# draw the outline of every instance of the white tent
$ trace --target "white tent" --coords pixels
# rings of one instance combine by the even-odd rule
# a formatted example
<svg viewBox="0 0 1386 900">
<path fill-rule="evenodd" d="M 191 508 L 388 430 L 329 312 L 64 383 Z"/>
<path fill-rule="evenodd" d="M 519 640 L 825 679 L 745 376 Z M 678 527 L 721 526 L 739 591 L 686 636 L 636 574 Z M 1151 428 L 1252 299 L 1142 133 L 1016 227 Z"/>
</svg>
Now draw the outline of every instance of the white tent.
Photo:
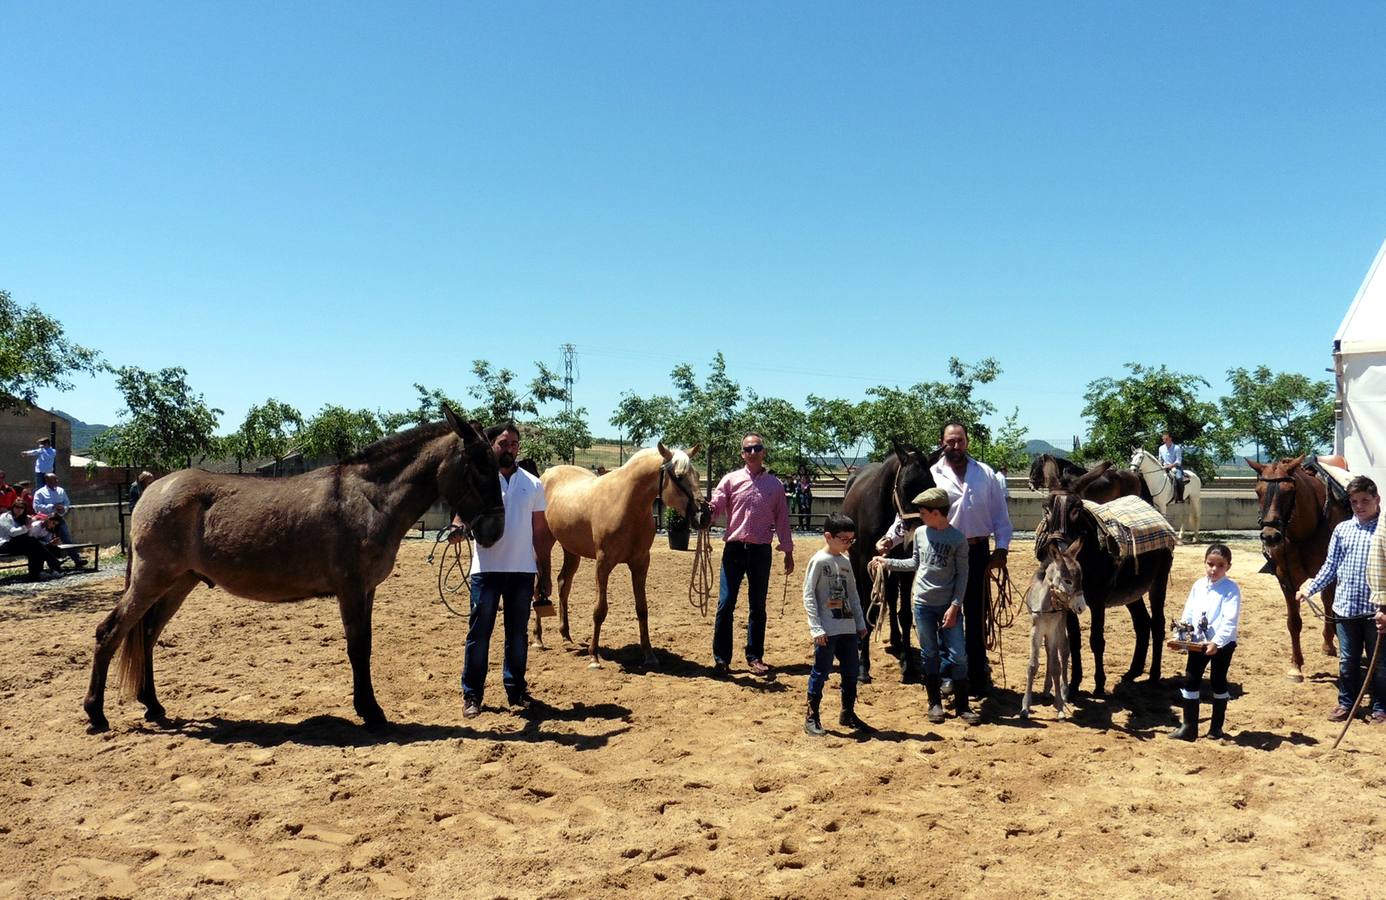
<svg viewBox="0 0 1386 900">
<path fill-rule="evenodd" d="M 1333 352 L 1336 381 L 1335 422 L 1335 452 L 1346 459 L 1351 473 L 1369 475 L 1380 485 L 1386 486 L 1386 243 L 1383 243 L 1335 336 Z"/>
</svg>

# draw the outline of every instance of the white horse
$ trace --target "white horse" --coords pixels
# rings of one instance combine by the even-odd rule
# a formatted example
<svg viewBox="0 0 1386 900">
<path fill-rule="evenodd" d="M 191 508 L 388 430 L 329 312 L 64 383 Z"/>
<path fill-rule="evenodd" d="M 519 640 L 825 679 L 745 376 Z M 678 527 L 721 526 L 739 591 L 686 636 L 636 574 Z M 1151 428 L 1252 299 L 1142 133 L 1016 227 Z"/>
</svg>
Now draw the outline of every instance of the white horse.
<svg viewBox="0 0 1386 900">
<path fill-rule="evenodd" d="M 1175 486 L 1173 478 L 1167 473 L 1157 457 L 1143 449 L 1135 449 L 1129 466 L 1142 477 L 1152 497 L 1153 505 L 1168 519 L 1170 515 L 1168 508 L 1175 496 Z M 1201 478 L 1191 469 L 1185 466 L 1184 471 L 1187 482 L 1184 486 L 1183 501 L 1186 508 L 1186 525 L 1192 532 L 1191 542 L 1198 541 L 1201 510 Z"/>
</svg>

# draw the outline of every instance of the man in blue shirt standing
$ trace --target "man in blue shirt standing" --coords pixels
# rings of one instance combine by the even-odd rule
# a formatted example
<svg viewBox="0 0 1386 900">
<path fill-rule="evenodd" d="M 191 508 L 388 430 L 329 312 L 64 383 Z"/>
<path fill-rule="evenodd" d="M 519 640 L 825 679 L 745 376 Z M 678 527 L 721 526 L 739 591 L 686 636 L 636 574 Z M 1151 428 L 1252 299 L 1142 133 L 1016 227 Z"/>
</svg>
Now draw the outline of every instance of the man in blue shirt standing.
<svg viewBox="0 0 1386 900">
<path fill-rule="evenodd" d="M 40 437 L 37 442 L 38 446 L 30 450 L 21 451 L 22 456 L 34 458 L 34 484 L 36 490 L 45 484 L 45 476 L 55 472 L 56 458 L 56 451 L 49 437 Z"/>
</svg>

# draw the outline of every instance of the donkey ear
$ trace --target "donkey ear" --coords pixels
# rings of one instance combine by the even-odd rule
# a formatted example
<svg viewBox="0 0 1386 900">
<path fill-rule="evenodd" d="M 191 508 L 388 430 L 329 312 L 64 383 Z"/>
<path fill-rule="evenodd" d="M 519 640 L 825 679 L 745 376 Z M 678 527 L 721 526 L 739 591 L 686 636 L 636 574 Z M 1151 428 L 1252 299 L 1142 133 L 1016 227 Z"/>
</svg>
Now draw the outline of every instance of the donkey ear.
<svg viewBox="0 0 1386 900">
<path fill-rule="evenodd" d="M 442 403 L 442 410 L 445 417 L 449 424 L 457 434 L 465 440 L 471 440 L 479 430 L 474 427 L 473 423 L 463 423 L 452 409 L 447 403 Z"/>
<path fill-rule="evenodd" d="M 1066 554 L 1069 558 L 1076 561 L 1082 548 L 1083 539 L 1081 536 L 1072 542 L 1067 549 Z"/>
<path fill-rule="evenodd" d="M 695 444 L 692 448 L 686 451 L 686 454 L 691 460 L 697 457 L 701 450 L 701 444 Z"/>
<path fill-rule="evenodd" d="M 1244 457 L 1244 461 L 1259 475 L 1264 471 L 1266 464 L 1254 461 Z"/>
<path fill-rule="evenodd" d="M 673 453 L 665 445 L 661 440 L 657 444 L 657 449 L 662 458 L 666 461 L 672 460 Z"/>
</svg>

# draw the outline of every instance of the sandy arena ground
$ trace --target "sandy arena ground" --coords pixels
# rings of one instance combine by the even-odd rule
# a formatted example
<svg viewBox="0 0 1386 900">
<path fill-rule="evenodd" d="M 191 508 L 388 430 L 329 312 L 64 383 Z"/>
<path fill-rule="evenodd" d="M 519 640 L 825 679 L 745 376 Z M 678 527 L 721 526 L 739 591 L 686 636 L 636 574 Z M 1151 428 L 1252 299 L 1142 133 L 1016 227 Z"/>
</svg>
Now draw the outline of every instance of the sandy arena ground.
<svg viewBox="0 0 1386 900">
<path fill-rule="evenodd" d="M 169 626 L 155 659 L 161 696 L 173 720 L 165 726 L 146 724 L 139 704 L 108 694 L 111 732 L 88 736 L 80 704 L 89 672 L 93 630 L 115 601 L 120 574 L 0 596 L 0 699 L 0 896 L 183 897 L 318 895 L 584 897 L 607 895 L 837 897 L 856 892 L 885 896 L 1380 896 L 1386 872 L 1386 728 L 1354 724 L 1339 752 L 1328 750 L 1340 727 L 1326 721 L 1336 667 L 1310 633 L 1306 684 L 1287 682 L 1283 603 L 1253 544 L 1238 543 L 1232 573 L 1246 597 L 1226 743 L 1168 741 L 1182 656 L 1167 655 L 1165 681 L 1080 703 L 1075 721 L 1059 723 L 1048 705 L 1027 725 L 1017 718 L 1028 623 L 1015 625 L 1004 640 L 1006 681 L 983 726 L 927 725 L 921 689 L 885 677 L 864 688 L 858 712 L 883 731 L 873 740 L 855 740 L 837 728 L 836 678 L 823 705 L 828 737 L 811 739 L 800 730 L 809 651 L 796 577 L 781 618 L 781 575 L 772 580 L 767 659 L 779 668 L 776 680 L 711 677 L 711 624 L 686 599 L 692 554 L 668 552 L 660 537 L 651 574 L 652 634 L 663 666 L 642 670 L 628 578 L 618 571 L 603 637 L 609 656 L 599 671 L 555 640 L 530 655 L 531 691 L 548 706 L 525 717 L 505 709 L 496 636 L 484 716 L 464 721 L 457 681 L 466 626 L 439 604 L 424 542 L 406 540 L 395 574 L 378 590 L 374 667 L 377 695 L 396 726 L 379 736 L 361 730 L 351 708 L 348 665 L 335 602 L 262 605 L 198 587 Z M 1130 658 L 1130 619 L 1117 610 L 1108 621 L 1108 668 L 1116 677 Z M 1201 567 L 1201 548 L 1179 549 L 1169 604 L 1176 612 Z M 590 636 L 592 563 L 585 563 L 573 606 L 574 637 Z M 1011 558 L 1017 583 L 1031 574 L 1030 546 L 1022 541 Z"/>
</svg>

